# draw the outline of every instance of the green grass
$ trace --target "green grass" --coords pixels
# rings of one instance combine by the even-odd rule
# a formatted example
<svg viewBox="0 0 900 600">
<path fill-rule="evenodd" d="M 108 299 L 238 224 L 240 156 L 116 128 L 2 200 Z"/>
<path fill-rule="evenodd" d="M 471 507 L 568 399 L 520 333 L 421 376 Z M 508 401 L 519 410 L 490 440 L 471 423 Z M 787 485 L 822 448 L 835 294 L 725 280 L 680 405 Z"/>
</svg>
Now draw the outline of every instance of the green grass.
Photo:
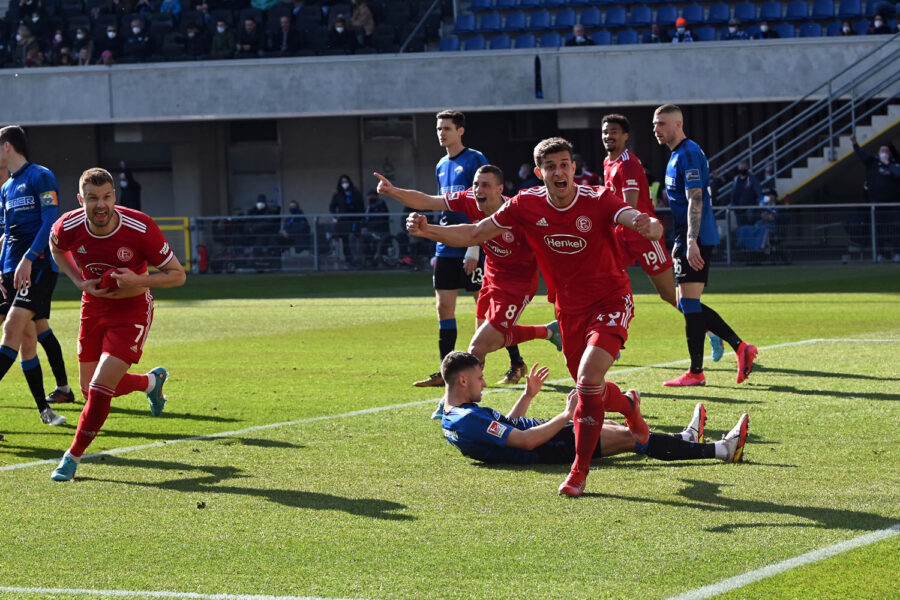
<svg viewBox="0 0 900 600">
<path fill-rule="evenodd" d="M 642 389 L 647 420 L 656 431 L 681 430 L 698 400 L 707 403 L 709 435 L 719 437 L 746 411 L 751 414 L 751 435 L 743 464 L 666 463 L 625 455 L 600 462 L 590 478 L 586 497 L 574 501 L 556 496 L 565 467 L 487 467 L 471 462 L 446 443 L 429 416 L 438 391 L 409 385 L 436 369 L 436 322 L 427 273 L 192 277 L 184 288 L 162 292 L 141 369 L 165 364 L 171 372 L 166 413 L 154 420 L 141 393 L 117 399 L 93 452 L 372 408 L 421 402 L 374 413 L 307 422 L 230 437 L 172 444 L 84 461 L 71 485 L 50 482 L 51 463 L 0 473 L 0 587 L 107 589 L 364 598 L 665 598 L 898 523 L 900 389 L 897 354 L 900 337 L 900 268 L 868 267 L 718 269 L 705 298 L 743 337 L 762 347 L 820 338 L 878 338 L 894 343 L 824 342 L 764 349 L 749 382 L 735 386 L 733 355 L 707 365 L 707 388 L 682 390 L 661 387 L 660 382 L 684 370 L 686 364 L 660 365 L 685 358 L 683 320 L 650 293 L 644 276 L 635 273 L 636 313 L 626 350 L 609 377 L 621 385 Z M 894 598 L 900 541 L 897 537 L 734 590 L 722 598 Z M 60 457 L 75 429 L 41 426 L 17 367 L 0 383 L 0 467 Z M 525 359 L 550 365 L 552 381 L 531 408 L 535 417 L 556 415 L 571 384 L 559 354 L 547 342 L 522 345 Z M 63 345 L 73 383 L 78 307 L 74 288 L 62 285 L 51 322 Z M 474 302 L 465 297 L 458 308 L 461 348 L 473 333 Z M 524 324 L 552 320 L 551 307 L 540 299 L 524 312 Z M 484 403 L 506 411 L 519 392 L 492 389 Z M 490 356 L 486 379 L 496 382 L 505 370 L 505 355 Z M 0 593 L 13 599 L 68 598 L 67 594 Z M 60 408 L 71 424 L 76 424 L 81 405 Z"/>
</svg>

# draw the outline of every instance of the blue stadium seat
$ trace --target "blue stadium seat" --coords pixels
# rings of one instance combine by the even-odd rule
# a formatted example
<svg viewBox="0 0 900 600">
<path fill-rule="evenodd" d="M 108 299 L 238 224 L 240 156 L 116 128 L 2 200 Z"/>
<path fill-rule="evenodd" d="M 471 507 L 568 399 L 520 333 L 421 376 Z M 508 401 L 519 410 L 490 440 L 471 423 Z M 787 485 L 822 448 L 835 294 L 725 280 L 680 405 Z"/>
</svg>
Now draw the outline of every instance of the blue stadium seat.
<svg viewBox="0 0 900 600">
<path fill-rule="evenodd" d="M 554 28 L 558 30 L 565 30 L 570 31 L 576 23 L 576 15 L 574 10 L 570 8 L 566 8 L 557 11 L 554 17 Z"/>
<path fill-rule="evenodd" d="M 796 29 L 794 25 L 789 23 L 779 23 L 773 27 L 773 30 L 779 34 L 780 38 L 792 38 L 796 37 Z"/>
<path fill-rule="evenodd" d="M 608 30 L 598 30 L 589 36 L 592 41 L 598 46 L 610 45 L 612 43 L 611 34 Z"/>
<path fill-rule="evenodd" d="M 783 8 L 780 2 L 774 1 L 768 1 L 762 3 L 759 10 L 759 20 L 772 22 L 775 21 L 781 21 L 783 14 Z"/>
<path fill-rule="evenodd" d="M 540 7 L 540 0 L 520 0 L 518 6 L 521 10 L 531 10 L 536 9 Z"/>
<path fill-rule="evenodd" d="M 830 37 L 835 36 L 839 36 L 841 31 L 842 25 L 840 22 L 830 22 L 827 27 L 827 35 Z"/>
<path fill-rule="evenodd" d="M 492 0 L 471 0 L 468 10 L 472 12 L 477 12 L 489 10 L 493 9 Z"/>
<path fill-rule="evenodd" d="M 504 25 L 503 31 L 513 32 L 524 31 L 526 27 L 526 14 L 522 11 L 515 11 L 507 14 Z"/>
<path fill-rule="evenodd" d="M 494 9 L 500 12 L 515 10 L 518 6 L 517 0 L 495 0 Z"/>
<path fill-rule="evenodd" d="M 454 33 L 471 33 L 475 31 L 475 16 L 470 13 L 460 13 L 457 17 L 454 30 Z"/>
<path fill-rule="evenodd" d="M 551 21 L 550 12 L 546 10 L 540 10 L 530 14 L 528 29 L 537 31 L 550 29 Z"/>
<path fill-rule="evenodd" d="M 484 33 L 490 33 L 499 32 L 501 29 L 501 18 L 499 13 L 495 12 L 487 12 L 482 15 L 480 21 L 478 28 L 478 31 Z"/>
<path fill-rule="evenodd" d="M 616 44 L 621 45 L 633 44 L 637 44 L 639 41 L 638 35 L 636 31 L 632 29 L 623 29 L 618 32 L 616 38 Z"/>
<path fill-rule="evenodd" d="M 566 0 L 541 0 L 541 5 L 548 8 L 552 9 L 559 8 L 566 5 Z"/>
<path fill-rule="evenodd" d="M 579 21 L 586 28 L 596 28 L 600 26 L 602 22 L 602 14 L 599 8 L 593 7 L 589 7 L 582 10 Z"/>
<path fill-rule="evenodd" d="M 636 5 L 632 7 L 628 23 L 631 27 L 644 27 L 649 26 L 652 21 L 652 11 L 649 6 L 641 5 Z"/>
<path fill-rule="evenodd" d="M 731 9 L 729 5 L 724 3 L 710 5 L 706 22 L 710 24 L 725 24 L 731 19 Z"/>
<path fill-rule="evenodd" d="M 621 27 L 625 25 L 627 13 L 625 7 L 614 7 L 606 9 L 604 24 L 605 27 Z"/>
<path fill-rule="evenodd" d="M 821 20 L 834 18 L 835 14 L 834 0 L 814 0 L 811 16 L 812 19 Z"/>
<path fill-rule="evenodd" d="M 885 0 L 866 0 L 865 16 L 870 18 L 875 16 L 875 14 L 880 13 L 886 18 L 891 15 L 885 13 L 887 10 L 892 14 L 896 11 L 889 1 Z"/>
<path fill-rule="evenodd" d="M 475 35 L 468 38 L 464 41 L 464 50 L 468 51 L 477 50 L 486 50 L 486 41 L 484 37 L 479 35 Z"/>
<path fill-rule="evenodd" d="M 850 19 L 860 17 L 863 15 L 861 3 L 861 0 L 841 0 L 840 2 L 838 11 L 836 17 L 844 19 Z"/>
<path fill-rule="evenodd" d="M 711 26 L 701 26 L 693 30 L 693 37 L 694 41 L 700 42 L 713 41 L 717 40 L 717 33 L 715 28 Z"/>
<path fill-rule="evenodd" d="M 799 37 L 803 38 L 806 37 L 822 37 L 822 29 L 821 25 L 815 22 L 808 22 L 800 25 L 799 30 Z"/>
<path fill-rule="evenodd" d="M 870 25 L 870 21 L 867 19 L 863 19 L 852 23 L 853 29 L 857 35 L 867 35 Z"/>
<path fill-rule="evenodd" d="M 505 34 L 502 34 L 494 36 L 490 39 L 490 50 L 506 50 L 511 48 L 511 40 L 509 36 Z"/>
<path fill-rule="evenodd" d="M 439 46 L 439 51 L 443 52 L 446 51 L 460 51 L 460 43 L 459 39 L 455 36 L 448 36 L 440 40 Z"/>
<path fill-rule="evenodd" d="M 734 18 L 741 23 L 748 23 L 756 21 L 756 4 L 749 2 L 745 2 L 736 5 L 734 9 Z"/>
<path fill-rule="evenodd" d="M 660 6 L 657 10 L 656 23 L 662 27 L 667 27 L 674 26 L 676 20 L 678 16 L 678 7 L 671 5 L 666 5 L 664 6 Z"/>
<path fill-rule="evenodd" d="M 790 21 L 805 20 L 809 19 L 809 6 L 806 0 L 795 0 L 788 3 L 785 12 L 784 19 Z"/>
<path fill-rule="evenodd" d="M 588 6 L 593 3 L 591 0 L 569 0 L 568 4 L 573 7 Z"/>
<path fill-rule="evenodd" d="M 693 25 L 705 23 L 704 15 L 704 11 L 702 6 L 698 4 L 691 4 L 689 5 L 685 5 L 682 9 L 682 17 L 687 21 L 688 25 Z"/>
<path fill-rule="evenodd" d="M 541 35 L 539 39 L 540 47 L 545 48 L 559 48 L 562 44 L 561 36 L 556 32 L 548 32 Z"/>
<path fill-rule="evenodd" d="M 514 47 L 517 49 L 530 49 L 536 47 L 536 39 L 534 34 L 529 33 L 525 33 L 517 36 L 514 41 Z"/>
<path fill-rule="evenodd" d="M 744 30 L 747 35 L 750 39 L 759 39 L 760 33 L 761 35 L 761 30 L 760 26 L 756 24 L 748 25 Z"/>
</svg>

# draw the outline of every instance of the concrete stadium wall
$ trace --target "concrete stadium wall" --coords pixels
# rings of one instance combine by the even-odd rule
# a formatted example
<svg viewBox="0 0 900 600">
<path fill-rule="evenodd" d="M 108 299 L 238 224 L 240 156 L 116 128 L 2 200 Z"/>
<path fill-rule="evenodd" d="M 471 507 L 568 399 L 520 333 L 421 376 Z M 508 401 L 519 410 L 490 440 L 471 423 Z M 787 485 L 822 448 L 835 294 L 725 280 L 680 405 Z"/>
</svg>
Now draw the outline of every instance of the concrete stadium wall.
<svg viewBox="0 0 900 600">
<path fill-rule="evenodd" d="M 791 100 L 803 95 L 884 42 L 886 36 L 856 36 L 848 38 L 819 38 L 677 45 L 644 45 L 489 52 L 468 52 L 228 61 L 12 70 L 0 70 L 0 88 L 4 92 L 3 121 L 32 125 L 307 117 L 320 116 L 429 113 L 448 106 L 481 111 L 643 105 L 671 102 L 690 104 Z M 534 98 L 534 56 L 541 57 L 544 99 Z"/>
</svg>

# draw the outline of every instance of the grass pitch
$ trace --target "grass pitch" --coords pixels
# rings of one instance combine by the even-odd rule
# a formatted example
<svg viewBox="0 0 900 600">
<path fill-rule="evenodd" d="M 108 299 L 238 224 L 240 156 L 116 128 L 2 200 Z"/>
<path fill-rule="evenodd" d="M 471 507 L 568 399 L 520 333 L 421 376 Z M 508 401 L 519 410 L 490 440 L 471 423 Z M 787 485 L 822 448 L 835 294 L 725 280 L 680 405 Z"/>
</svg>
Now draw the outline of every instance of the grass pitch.
<svg viewBox="0 0 900 600">
<path fill-rule="evenodd" d="M 751 433 L 742 465 L 708 461 L 667 463 L 626 455 L 599 462 L 590 476 L 586 496 L 576 501 L 556 496 L 565 466 L 489 467 L 471 462 L 446 443 L 429 416 L 440 390 L 411 388 L 411 382 L 437 369 L 436 321 L 427 273 L 190 278 L 184 289 L 159 292 L 156 315 L 141 370 L 164 364 L 171 372 L 166 413 L 152 419 L 142 393 L 120 398 L 90 452 L 158 445 L 83 461 L 72 484 L 50 482 L 51 462 L 58 459 L 70 443 L 81 405 L 61 405 L 70 425 L 53 429 L 41 424 L 17 367 L 0 383 L 0 388 L 0 553 L 0 596 L 21 599 L 76 597 L 73 590 L 149 591 L 188 594 L 257 594 L 369 599 L 420 598 L 667 598 L 900 522 L 899 420 L 900 268 L 879 267 L 716 269 L 705 299 L 746 339 L 762 348 L 749 382 L 736 386 L 733 354 L 707 366 L 707 388 L 669 389 L 660 383 L 686 369 L 683 321 L 651 293 L 642 273 L 631 273 L 638 296 L 628 344 L 609 379 L 641 390 L 648 423 L 657 431 L 682 430 L 697 400 L 707 403 L 709 437 L 725 434 L 745 410 L 751 414 Z M 893 598 L 900 562 L 900 536 L 727 592 L 721 598 Z M 552 382 L 535 401 L 530 414 L 550 417 L 561 409 L 570 385 L 561 356 L 544 341 L 521 346 L 525 360 L 550 365 Z M 62 287 L 51 322 L 64 348 L 73 384 L 78 305 L 72 289 Z M 457 311 L 462 348 L 474 330 L 474 302 L 462 297 Z M 520 392 L 492 387 L 483 404 L 506 411 Z M 524 312 L 523 324 L 551 321 L 552 309 L 541 298 Z M 503 352 L 488 357 L 488 383 L 501 379 L 507 363 Z M 182 441 L 186 438 L 286 422 L 296 423 L 224 437 Z M 100 591 L 77 597 L 110 597 Z"/>
</svg>

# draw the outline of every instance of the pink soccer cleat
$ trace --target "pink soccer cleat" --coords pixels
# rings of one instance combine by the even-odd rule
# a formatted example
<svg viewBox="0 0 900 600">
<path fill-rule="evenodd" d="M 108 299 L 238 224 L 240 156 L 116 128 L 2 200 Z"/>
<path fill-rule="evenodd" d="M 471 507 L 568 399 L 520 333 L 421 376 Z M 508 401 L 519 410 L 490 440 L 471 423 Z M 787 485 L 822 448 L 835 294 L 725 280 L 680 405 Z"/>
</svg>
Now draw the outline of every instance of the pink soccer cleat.
<svg viewBox="0 0 900 600">
<path fill-rule="evenodd" d="M 703 372 L 696 374 L 689 371 L 674 379 L 664 382 L 663 386 L 671 387 L 694 386 L 706 386 L 706 380 Z"/>
<path fill-rule="evenodd" d="M 758 349 L 754 346 L 743 341 L 737 349 L 737 383 L 742 383 L 748 377 L 752 370 L 753 364 L 758 354 Z"/>
</svg>

